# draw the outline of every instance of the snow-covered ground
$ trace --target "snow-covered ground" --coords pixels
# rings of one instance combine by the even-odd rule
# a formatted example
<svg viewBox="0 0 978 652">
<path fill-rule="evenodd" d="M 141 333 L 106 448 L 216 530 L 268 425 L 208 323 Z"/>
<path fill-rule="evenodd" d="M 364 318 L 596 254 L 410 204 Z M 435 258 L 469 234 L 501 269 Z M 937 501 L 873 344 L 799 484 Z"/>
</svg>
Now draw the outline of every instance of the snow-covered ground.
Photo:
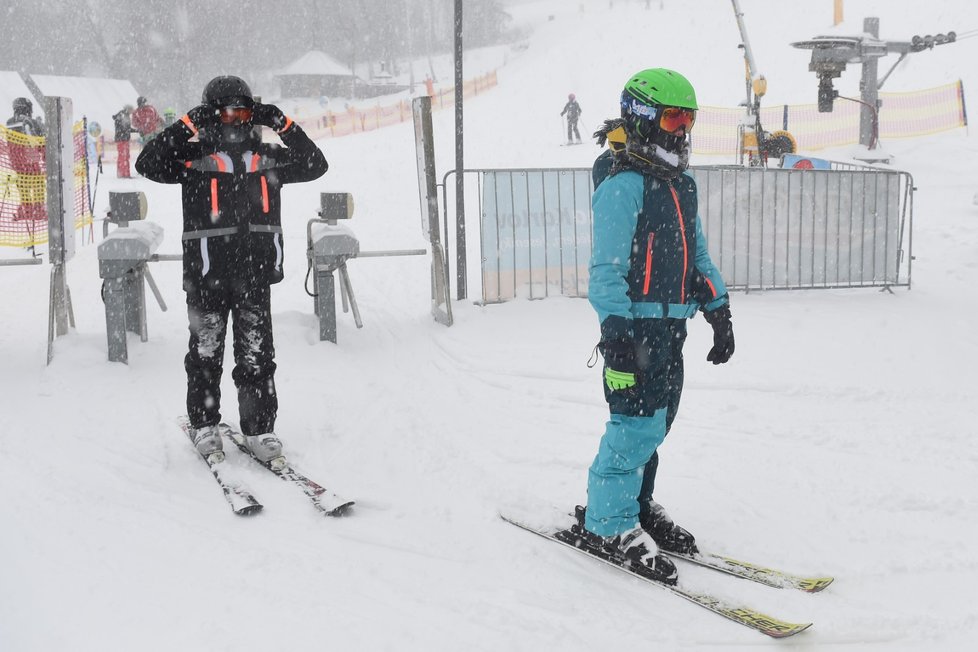
<svg viewBox="0 0 978 652">
<path fill-rule="evenodd" d="M 978 580 L 978 448 L 974 280 L 978 272 L 978 210 L 972 203 L 978 142 L 965 131 L 883 145 L 916 180 L 913 288 L 890 294 L 871 289 L 737 294 L 731 298 L 738 349 L 730 363 L 716 368 L 704 360 L 712 337 L 702 319 L 691 323 L 683 407 L 662 453 L 657 498 L 707 547 L 789 570 L 834 575 L 837 582 L 818 596 L 778 591 L 683 565 L 683 581 L 814 628 L 784 643 L 773 641 L 505 524 L 496 515 L 501 505 L 537 502 L 571 506 L 584 500 L 586 474 L 606 418 L 599 371 L 585 365 L 597 337 L 597 322 L 586 300 L 555 299 L 490 306 L 454 303 L 455 325 L 445 329 L 429 317 L 429 261 L 421 257 L 360 259 L 349 265 L 365 328 L 340 313 L 338 345 L 320 342 L 311 300 L 303 289 L 306 220 L 314 217 L 320 191 L 351 191 L 357 199 L 352 227 L 365 250 L 422 248 L 412 126 L 408 124 L 321 143 L 332 168 L 321 181 L 288 189 L 285 200 L 287 279 L 273 291 L 280 411 L 277 427 L 296 466 L 358 503 L 350 518 L 322 520 L 297 491 L 258 469 L 241 469 L 267 508 L 256 518 L 235 518 L 174 421 L 184 408 L 186 324 L 178 263 L 159 263 L 152 270 L 170 309 L 162 313 L 149 297 L 149 342 L 129 337 L 129 365 L 106 363 L 105 325 L 94 245 L 80 246 L 68 269 L 77 328 L 56 341 L 54 363 L 45 367 L 48 267 L 0 267 L 0 524 L 0 651 L 113 650 L 553 650 L 801 647 L 840 650 L 968 650 L 978 633 L 972 587 Z M 647 66 L 675 67 L 691 77 L 703 103 L 735 105 L 744 90 L 736 26 L 727 2 L 597 2 L 540 1 L 515 7 L 537 26 L 525 52 L 511 53 L 494 90 L 466 103 L 467 167 L 587 166 L 597 147 L 561 148 L 558 115 L 568 91 L 577 93 L 588 129 L 616 111 L 616 96 L 628 75 Z M 786 43 L 831 31 L 831 4 L 742 0 L 755 53 L 769 81 L 772 102 L 814 102 L 816 82 L 804 54 Z M 970 2 L 849 1 L 844 33 L 858 33 L 865 15 L 879 15 L 884 38 L 978 27 L 978 9 Z M 909 57 L 887 83 L 887 91 L 921 88 L 961 77 L 973 89 L 978 43 L 974 38 Z M 109 189 L 142 189 L 149 196 L 149 218 L 167 229 L 163 253 L 179 251 L 180 205 L 178 188 L 114 179 L 108 167 L 98 190 L 97 214 L 103 215 Z M 435 114 L 440 176 L 453 165 L 451 111 Z M 237 417 L 228 361 L 225 417 Z M 856 65 L 837 84 L 843 92 L 859 83 Z"/>
</svg>

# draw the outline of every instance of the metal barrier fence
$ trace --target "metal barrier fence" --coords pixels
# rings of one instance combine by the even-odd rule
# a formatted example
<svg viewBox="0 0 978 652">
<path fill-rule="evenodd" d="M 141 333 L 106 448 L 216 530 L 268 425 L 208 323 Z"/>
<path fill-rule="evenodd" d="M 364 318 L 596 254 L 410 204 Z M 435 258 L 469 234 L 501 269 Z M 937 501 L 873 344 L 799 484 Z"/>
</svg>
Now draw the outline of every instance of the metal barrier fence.
<svg viewBox="0 0 978 652">
<path fill-rule="evenodd" d="M 763 169 L 732 166 L 706 166 L 690 168 L 699 188 L 699 215 L 713 260 L 731 289 L 748 290 L 910 286 L 913 178 L 905 172 L 842 164 L 829 170 Z M 591 178 L 589 168 L 569 169 L 522 169 L 466 170 L 477 176 L 479 200 L 482 302 L 491 303 L 517 298 L 543 298 L 549 296 L 586 297 L 591 246 Z"/>
</svg>

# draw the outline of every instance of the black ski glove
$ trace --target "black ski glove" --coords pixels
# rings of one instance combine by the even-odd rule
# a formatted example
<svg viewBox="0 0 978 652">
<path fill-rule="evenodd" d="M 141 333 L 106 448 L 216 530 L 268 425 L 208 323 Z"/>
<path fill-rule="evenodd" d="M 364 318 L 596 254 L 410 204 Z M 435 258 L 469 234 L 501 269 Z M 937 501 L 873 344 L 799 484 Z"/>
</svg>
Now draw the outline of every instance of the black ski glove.
<svg viewBox="0 0 978 652">
<path fill-rule="evenodd" d="M 723 306 L 712 311 L 704 313 L 704 317 L 714 330 L 714 344 L 706 359 L 716 365 L 726 363 L 734 353 L 735 347 L 734 337 L 729 306 Z"/>
<path fill-rule="evenodd" d="M 193 125 L 197 132 L 215 127 L 219 124 L 220 114 L 218 109 L 208 104 L 201 104 L 189 110 L 186 116 Z"/>
<path fill-rule="evenodd" d="M 278 132 L 282 131 L 288 124 L 288 120 L 284 113 L 276 106 L 269 104 L 255 103 L 253 110 L 252 119 L 255 124 L 269 127 Z"/>
<path fill-rule="evenodd" d="M 617 339 L 599 342 L 598 346 L 605 358 L 605 368 L 604 375 L 606 384 L 610 390 L 614 391 L 632 388 L 636 384 L 638 368 L 636 361 L 635 348 L 634 342 L 628 339 Z"/>
</svg>

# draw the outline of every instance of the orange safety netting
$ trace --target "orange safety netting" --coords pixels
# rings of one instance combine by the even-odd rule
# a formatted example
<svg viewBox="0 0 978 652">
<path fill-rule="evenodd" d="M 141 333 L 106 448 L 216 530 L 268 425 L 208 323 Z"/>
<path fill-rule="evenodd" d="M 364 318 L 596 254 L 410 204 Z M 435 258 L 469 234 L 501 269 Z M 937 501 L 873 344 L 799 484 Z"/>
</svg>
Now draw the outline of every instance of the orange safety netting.
<svg viewBox="0 0 978 652">
<path fill-rule="evenodd" d="M 879 112 L 879 138 L 884 139 L 916 137 L 967 126 L 962 82 L 958 82 L 924 90 L 901 93 L 880 93 L 881 105 Z M 837 97 L 832 113 L 818 113 L 816 104 L 768 106 L 761 109 L 760 117 L 763 128 L 767 133 L 786 128 L 795 138 L 800 151 L 810 151 L 859 143 L 860 104 Z M 715 155 L 736 155 L 739 151 L 738 128 L 745 116 L 744 109 L 701 106 L 692 135 L 693 151 L 700 154 Z"/>
<path fill-rule="evenodd" d="M 26 135 L 0 126 L 0 220 L 0 246 L 27 247 L 46 243 L 48 239 L 48 222 L 46 200 L 46 179 L 45 138 Z M 84 120 L 73 125 L 73 149 L 74 207 L 75 229 L 92 224 L 93 216 L 90 202 Z"/>
<path fill-rule="evenodd" d="M 359 132 L 369 131 L 407 121 L 413 120 L 411 100 L 401 100 L 394 104 L 384 105 L 378 103 L 375 107 L 363 108 L 351 107 L 345 111 L 339 112 L 328 111 L 316 116 L 294 118 L 312 138 L 337 137 Z M 463 87 L 463 97 L 471 97 L 497 85 L 497 75 L 494 71 L 464 82 Z M 432 109 L 436 110 L 454 105 L 454 87 L 436 90 L 429 87 L 429 93 L 432 98 Z"/>
</svg>

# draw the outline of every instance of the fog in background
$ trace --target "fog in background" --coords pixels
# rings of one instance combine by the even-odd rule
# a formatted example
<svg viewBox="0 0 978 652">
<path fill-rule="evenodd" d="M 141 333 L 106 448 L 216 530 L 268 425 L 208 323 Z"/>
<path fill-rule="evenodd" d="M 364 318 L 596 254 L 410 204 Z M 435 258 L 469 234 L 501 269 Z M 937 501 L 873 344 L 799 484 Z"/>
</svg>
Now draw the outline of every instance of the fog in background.
<svg viewBox="0 0 978 652">
<path fill-rule="evenodd" d="M 277 3 L 257 0 L 0 0 L 0 69 L 35 74 L 68 75 L 127 79 L 157 107 L 170 106 L 185 109 L 199 102 L 205 82 L 220 74 L 236 74 L 248 80 L 257 94 L 274 92 L 272 74 L 311 49 L 320 49 L 364 76 L 384 65 L 397 75 L 399 63 L 453 49 L 453 0 L 286 0 Z M 466 49 L 506 41 L 513 37 L 502 0 L 464 0 L 463 29 Z M 428 69 L 414 71 L 423 79 Z"/>
</svg>

